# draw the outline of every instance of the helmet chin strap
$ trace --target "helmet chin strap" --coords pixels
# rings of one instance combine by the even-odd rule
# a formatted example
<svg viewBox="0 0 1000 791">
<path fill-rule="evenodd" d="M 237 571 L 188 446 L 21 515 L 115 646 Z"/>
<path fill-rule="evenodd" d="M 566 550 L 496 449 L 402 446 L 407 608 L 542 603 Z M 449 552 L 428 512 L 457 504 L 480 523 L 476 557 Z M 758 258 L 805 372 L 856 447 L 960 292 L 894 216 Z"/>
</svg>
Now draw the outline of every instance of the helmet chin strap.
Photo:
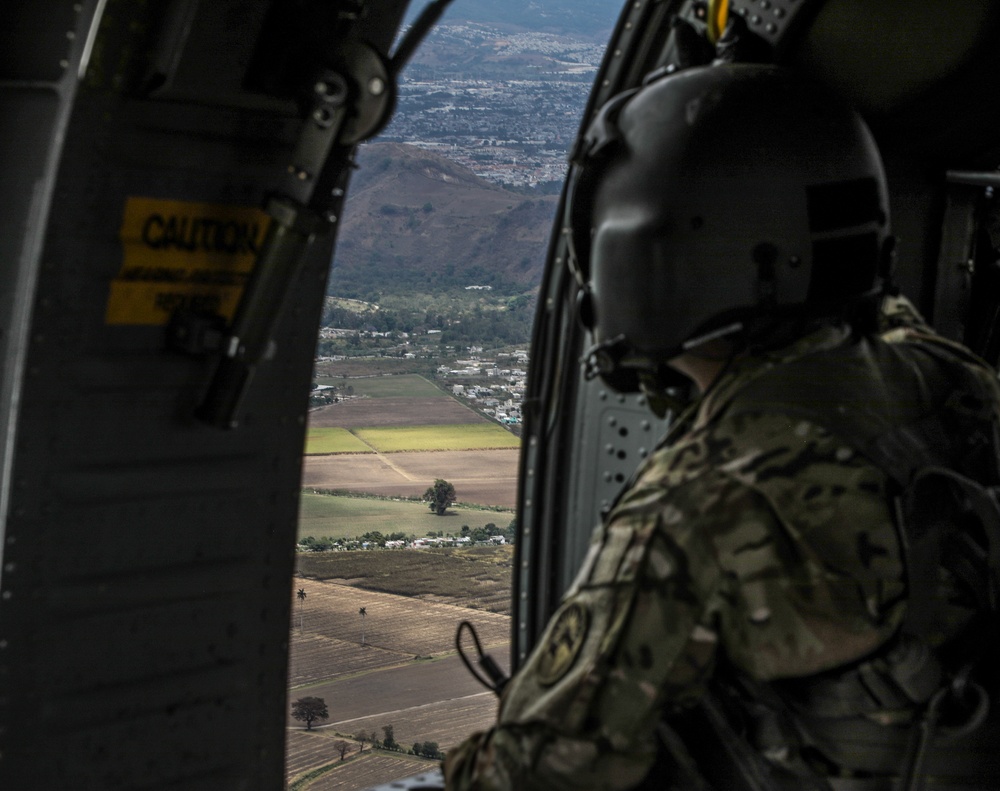
<svg viewBox="0 0 1000 791">
<path fill-rule="evenodd" d="M 587 381 L 599 377 L 609 386 L 621 392 L 641 392 L 646 398 L 649 408 L 661 419 L 669 411 L 679 412 L 688 402 L 691 383 L 688 378 L 668 365 L 665 360 L 636 351 L 622 334 L 614 338 L 595 344 L 588 349 L 581 361 L 585 367 L 584 374 Z"/>
<path fill-rule="evenodd" d="M 599 376 L 607 378 L 619 371 L 629 371 L 635 374 L 654 374 L 665 364 L 661 360 L 636 351 L 623 334 L 611 339 L 594 344 L 585 353 L 581 361 L 585 367 L 585 377 L 589 380 Z"/>
<path fill-rule="evenodd" d="M 592 345 L 585 353 L 581 361 L 585 367 L 585 377 L 589 380 L 599 376 L 608 377 L 621 370 L 626 370 L 640 376 L 651 377 L 655 380 L 664 378 L 663 373 L 667 365 L 667 361 L 683 354 L 691 353 L 698 347 L 715 340 L 720 340 L 743 331 L 745 327 L 744 322 L 733 322 L 684 341 L 674 349 L 663 352 L 649 353 L 638 350 L 630 343 L 624 334 Z"/>
<path fill-rule="evenodd" d="M 660 382 L 645 374 L 639 374 L 639 388 L 645 399 L 650 410 L 659 418 L 664 418 L 668 413 L 679 414 L 691 403 L 691 388 L 690 384 L 686 387 L 674 387 L 664 388 Z"/>
<path fill-rule="evenodd" d="M 702 345 L 714 340 L 723 339 L 731 335 L 741 332 L 746 328 L 744 322 L 734 322 L 730 324 L 689 339 L 683 342 L 681 346 L 682 353 L 687 353 Z"/>
</svg>

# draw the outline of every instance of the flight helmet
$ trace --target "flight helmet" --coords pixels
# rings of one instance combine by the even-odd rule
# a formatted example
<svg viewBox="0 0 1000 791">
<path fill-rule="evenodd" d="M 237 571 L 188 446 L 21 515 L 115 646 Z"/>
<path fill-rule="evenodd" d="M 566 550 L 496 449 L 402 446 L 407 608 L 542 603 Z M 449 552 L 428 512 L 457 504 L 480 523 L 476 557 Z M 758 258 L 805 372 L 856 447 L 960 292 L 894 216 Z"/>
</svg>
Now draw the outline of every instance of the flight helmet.
<svg viewBox="0 0 1000 791">
<path fill-rule="evenodd" d="M 568 237 L 569 262 L 581 286 L 581 318 L 594 335 L 589 368 L 621 391 L 637 390 L 639 377 L 664 374 L 666 361 L 714 337 L 746 337 L 780 316 L 830 317 L 861 301 L 875 302 L 889 238 L 888 198 L 883 168 L 875 142 L 859 115 L 818 85 L 777 67 L 757 64 L 722 64 L 687 70 L 658 79 L 610 100 L 593 121 L 574 155 L 564 228 Z"/>
</svg>

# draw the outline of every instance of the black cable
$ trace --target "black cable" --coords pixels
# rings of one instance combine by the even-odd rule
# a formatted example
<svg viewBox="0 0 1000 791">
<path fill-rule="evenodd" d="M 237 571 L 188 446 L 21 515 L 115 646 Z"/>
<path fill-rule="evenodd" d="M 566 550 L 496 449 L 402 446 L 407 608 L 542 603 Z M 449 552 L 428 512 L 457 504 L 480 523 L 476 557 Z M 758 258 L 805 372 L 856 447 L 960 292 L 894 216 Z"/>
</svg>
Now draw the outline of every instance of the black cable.
<svg viewBox="0 0 1000 791">
<path fill-rule="evenodd" d="M 459 658 L 476 680 L 499 696 L 510 679 L 491 657 L 484 652 L 477 633 L 470 621 L 462 621 L 457 628 L 455 642 Z M 478 663 L 485 675 L 475 668 L 465 653 L 462 643 L 462 632 L 467 629 L 470 634 L 478 655 Z"/>
<path fill-rule="evenodd" d="M 391 74 L 398 74 L 410 59 L 419 45 L 437 22 L 452 0 L 433 0 L 421 13 L 397 47 L 390 60 L 389 65 Z"/>
</svg>

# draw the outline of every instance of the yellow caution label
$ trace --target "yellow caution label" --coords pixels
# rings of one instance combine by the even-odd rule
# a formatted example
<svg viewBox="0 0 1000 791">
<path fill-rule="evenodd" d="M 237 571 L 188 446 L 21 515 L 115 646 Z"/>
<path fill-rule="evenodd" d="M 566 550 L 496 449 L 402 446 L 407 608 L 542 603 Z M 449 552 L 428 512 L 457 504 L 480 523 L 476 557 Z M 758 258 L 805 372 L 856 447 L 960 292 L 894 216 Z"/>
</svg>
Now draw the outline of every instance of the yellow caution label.
<svg viewBox="0 0 1000 791">
<path fill-rule="evenodd" d="M 123 264 L 117 276 L 111 283 L 105 322 L 111 325 L 164 325 L 177 308 L 186 308 L 219 315 L 231 320 L 262 243 L 270 218 L 264 211 L 254 207 L 176 201 L 142 197 L 128 197 L 126 202 L 120 236 L 123 247 Z"/>
</svg>

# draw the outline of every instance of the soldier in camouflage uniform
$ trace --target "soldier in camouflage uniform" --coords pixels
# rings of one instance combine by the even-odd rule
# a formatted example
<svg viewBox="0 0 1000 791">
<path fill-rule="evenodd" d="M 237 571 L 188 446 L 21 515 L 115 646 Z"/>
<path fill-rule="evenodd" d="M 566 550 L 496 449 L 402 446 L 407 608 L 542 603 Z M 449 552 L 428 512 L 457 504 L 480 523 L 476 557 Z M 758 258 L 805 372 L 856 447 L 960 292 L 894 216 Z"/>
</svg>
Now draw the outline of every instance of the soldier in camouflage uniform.
<svg viewBox="0 0 1000 791">
<path fill-rule="evenodd" d="M 841 683 L 840 670 L 879 667 L 885 679 L 893 676 L 908 601 L 907 574 L 886 471 L 858 451 L 849 421 L 882 426 L 911 421 L 943 401 L 933 382 L 972 380 L 990 420 L 996 422 L 1000 395 L 992 372 L 968 353 L 933 336 L 904 299 L 884 300 L 881 328 L 874 309 L 888 232 L 884 179 L 873 144 L 859 119 L 836 104 L 773 69 L 717 65 L 663 79 L 609 106 L 592 127 L 578 188 L 568 212 L 578 231 L 574 252 L 581 281 L 592 302 L 583 311 L 594 332 L 598 371 L 621 390 L 638 384 L 653 398 L 667 386 L 665 362 L 693 380 L 703 392 L 642 467 L 595 536 L 585 563 L 535 650 L 504 692 L 497 725 L 449 752 L 444 766 L 448 790 L 555 789 L 709 788 L 673 716 L 699 704 L 720 674 L 753 684 Z M 825 775 L 902 778 L 911 728 L 934 688 L 866 699 L 833 720 L 899 728 L 895 742 L 858 770 L 835 765 L 829 754 L 801 749 L 809 737 L 763 737 L 754 746 L 793 788 L 888 789 L 889 785 L 849 786 Z M 737 169 L 756 189 L 738 189 L 748 220 L 705 240 L 696 234 L 716 216 L 699 199 L 699 182 Z M 850 201 L 849 187 L 870 179 L 877 195 L 855 194 L 853 206 L 810 204 L 803 190 L 786 195 L 795 179 L 817 194 L 830 182 L 830 193 Z M 959 607 L 941 624 L 940 643 L 953 638 L 974 617 Z M 747 151 L 722 154 L 718 144 L 737 129 Z M 711 195 L 724 211 L 739 198 Z M 793 142 L 770 156 L 782 133 Z M 849 250 L 853 261 L 833 260 Z"/>
</svg>

